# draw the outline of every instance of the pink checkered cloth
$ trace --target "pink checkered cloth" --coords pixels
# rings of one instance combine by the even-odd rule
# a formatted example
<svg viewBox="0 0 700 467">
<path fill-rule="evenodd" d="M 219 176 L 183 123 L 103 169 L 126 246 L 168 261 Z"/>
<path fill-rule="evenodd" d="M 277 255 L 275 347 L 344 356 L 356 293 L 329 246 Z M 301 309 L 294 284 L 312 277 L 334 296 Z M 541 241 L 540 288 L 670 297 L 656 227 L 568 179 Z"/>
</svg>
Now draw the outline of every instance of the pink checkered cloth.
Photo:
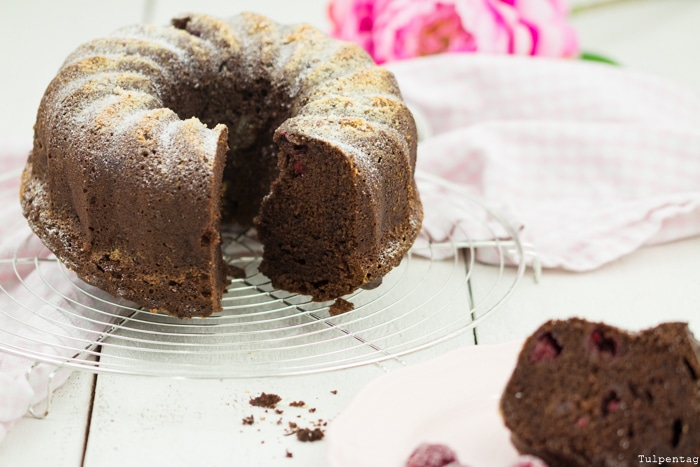
<svg viewBox="0 0 700 467">
<path fill-rule="evenodd" d="M 51 260 L 51 254 L 31 232 L 21 212 L 19 201 L 19 172 L 23 166 L 30 148 L 31 141 L 1 141 L 0 146 L 0 248 L 0 340 L 2 348 L 15 350 L 18 354 L 0 353 L 0 442 L 10 430 L 31 408 L 38 404 L 37 413 L 43 413 L 45 400 L 49 390 L 59 388 L 67 379 L 71 372 L 64 370 L 52 374 L 59 365 L 42 364 L 34 365 L 39 356 L 60 363 L 73 356 L 77 349 L 83 349 L 96 340 L 111 321 L 111 317 L 92 311 L 88 307 L 97 305 L 96 300 L 84 294 L 72 284 L 77 280 L 73 274 L 62 269 L 57 261 L 40 262 L 41 267 L 26 263 L 21 259 L 38 257 Z M 107 298 L 105 293 L 85 285 L 83 289 L 97 297 Z M 75 315 L 80 308 L 74 305 L 74 299 L 85 305 L 82 315 Z M 30 351 L 34 357 L 27 356 Z"/>
<path fill-rule="evenodd" d="M 32 362 L 21 358 L 0 353 L 0 442 L 4 439 L 7 432 L 27 411 L 31 404 L 40 402 L 46 395 L 39 396 L 41 384 L 33 387 L 26 376 Z M 7 176 L 0 184 L 0 192 L 4 197 L 0 213 L 0 261 L 12 258 L 15 253 L 15 245 L 24 241 L 30 232 L 20 213 L 18 194 L 11 198 L 10 193 L 18 193 L 19 179 Z M 8 174 L 16 171 L 26 159 L 27 142 L 9 142 L 5 141 L 0 143 L 0 174 Z M 14 312 L 15 306 L 3 293 L 0 297 L 0 325 L 3 329 L 10 329 L 9 333 L 5 330 L 0 337 L 6 346 L 13 337 L 13 332 L 17 325 Z M 14 290 L 18 283 L 9 269 L 3 266 L 0 273 L 3 289 L 8 288 L 7 282 L 12 282 L 8 289 Z M 16 204 L 10 201 L 17 200 Z"/>
<path fill-rule="evenodd" d="M 439 55 L 387 65 L 396 75 L 406 100 L 423 114 L 432 129 L 432 135 L 420 143 L 418 170 L 439 175 L 469 190 L 506 219 L 520 234 L 521 240 L 534 245 L 543 266 L 574 271 L 591 270 L 644 246 L 700 234 L 700 96 L 672 83 L 621 68 L 589 62 L 525 57 L 476 55 Z M 425 185 L 420 188 L 426 207 L 425 230 L 433 240 L 460 240 L 461 236 L 477 238 L 484 233 L 453 228 L 465 214 L 443 202 L 445 194 Z"/>
</svg>

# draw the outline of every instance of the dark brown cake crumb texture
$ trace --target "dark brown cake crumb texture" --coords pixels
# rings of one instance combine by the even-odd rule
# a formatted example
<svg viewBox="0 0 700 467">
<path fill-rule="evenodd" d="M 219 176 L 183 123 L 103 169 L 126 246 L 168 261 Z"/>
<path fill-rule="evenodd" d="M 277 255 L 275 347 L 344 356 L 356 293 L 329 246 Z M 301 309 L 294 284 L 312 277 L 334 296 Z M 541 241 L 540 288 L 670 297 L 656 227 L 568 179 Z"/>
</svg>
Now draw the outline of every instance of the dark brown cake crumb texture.
<svg viewBox="0 0 700 467">
<path fill-rule="evenodd" d="M 516 366 L 501 398 L 501 410 L 506 426 L 511 430 L 511 442 L 521 454 L 530 454 L 541 458 L 551 467 L 574 467 L 605 466 L 628 467 L 640 465 L 640 456 L 654 456 L 672 459 L 697 459 L 700 453 L 700 346 L 685 323 L 663 323 L 653 328 L 638 332 L 629 332 L 609 325 L 572 318 L 545 323 L 527 339 L 523 346 Z M 663 465 L 676 466 L 685 465 L 683 461 L 670 461 Z"/>
<path fill-rule="evenodd" d="M 250 399 L 249 403 L 253 406 L 269 408 L 275 408 L 277 404 L 281 399 L 281 397 L 275 394 L 268 394 L 263 392 L 260 396 Z"/>
<path fill-rule="evenodd" d="M 322 440 L 325 435 L 325 428 L 328 422 L 320 418 L 310 422 L 308 427 L 300 427 L 298 422 L 288 421 L 284 433 L 285 437 L 294 435 L 297 440 L 301 442 L 314 442 Z M 262 392 L 259 396 L 249 399 L 250 405 L 263 408 L 265 413 L 269 413 L 269 409 L 274 409 L 274 414 L 281 415 L 285 412 L 275 407 L 282 399 L 279 395 L 275 394 Z M 297 400 L 289 403 L 289 406 L 295 408 L 306 408 L 306 402 L 302 400 Z M 253 425 L 255 421 L 254 415 L 250 415 L 242 419 L 243 425 Z M 280 417 L 274 421 L 274 425 L 280 426 L 284 424 L 284 418 Z M 292 458 L 293 454 L 287 449 L 285 453 L 285 458 Z M 308 413 L 315 413 L 317 409 L 314 407 L 307 409 Z M 334 395 L 339 391 L 331 389 L 330 393 Z M 264 422 L 266 417 L 260 417 L 259 421 Z M 301 414 L 297 414 L 296 418 L 302 419 Z M 262 439 L 261 443 L 266 442 Z"/>
<path fill-rule="evenodd" d="M 342 298 L 337 298 L 333 304 L 329 308 L 329 312 L 330 316 L 336 316 L 354 310 L 354 304 Z"/>
<path fill-rule="evenodd" d="M 246 277 L 246 273 L 244 269 L 240 267 L 228 264 L 227 265 L 226 269 L 227 276 L 231 277 L 235 279 L 242 279 Z"/>
<path fill-rule="evenodd" d="M 296 436 L 299 441 L 306 442 L 312 442 L 320 440 L 324 438 L 324 432 L 319 428 L 310 429 L 308 428 L 303 428 L 296 431 Z"/>
</svg>

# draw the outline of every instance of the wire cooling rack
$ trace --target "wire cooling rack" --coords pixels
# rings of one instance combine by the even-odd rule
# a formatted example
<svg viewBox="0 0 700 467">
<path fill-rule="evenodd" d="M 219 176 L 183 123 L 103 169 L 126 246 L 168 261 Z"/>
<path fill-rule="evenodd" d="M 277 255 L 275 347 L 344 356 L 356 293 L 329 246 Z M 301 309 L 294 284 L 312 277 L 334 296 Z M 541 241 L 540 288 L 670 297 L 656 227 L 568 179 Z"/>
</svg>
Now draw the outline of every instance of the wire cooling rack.
<svg viewBox="0 0 700 467">
<path fill-rule="evenodd" d="M 518 240 L 517 232 L 497 214 L 459 188 L 425 174 L 416 175 L 420 185 L 449 194 L 442 201 L 463 214 L 461 222 L 452 227 L 454 240 L 439 240 L 425 230 L 399 266 L 390 272 L 379 287 L 371 290 L 361 289 L 344 298 L 354 304 L 354 310 L 333 317 L 329 303 L 312 302 L 308 297 L 275 290 L 258 270 L 262 249 L 253 231 L 224 230 L 224 255 L 228 263 L 246 272 L 244 278 L 233 279 L 223 300 L 223 311 L 206 318 L 179 319 L 146 311 L 85 284 L 56 260 L 34 236 L 26 234 L 0 260 L 0 351 L 59 366 L 96 372 L 191 378 L 236 378 L 306 374 L 380 362 L 432 346 L 472 329 L 489 316 L 513 292 L 524 273 L 528 259 L 535 267 L 536 279 L 539 273 L 536 254 Z M 470 288 L 476 257 L 486 251 L 498 273 L 484 294 L 472 298 Z M 469 235 L 475 225 L 482 233 L 478 238 Z"/>
</svg>

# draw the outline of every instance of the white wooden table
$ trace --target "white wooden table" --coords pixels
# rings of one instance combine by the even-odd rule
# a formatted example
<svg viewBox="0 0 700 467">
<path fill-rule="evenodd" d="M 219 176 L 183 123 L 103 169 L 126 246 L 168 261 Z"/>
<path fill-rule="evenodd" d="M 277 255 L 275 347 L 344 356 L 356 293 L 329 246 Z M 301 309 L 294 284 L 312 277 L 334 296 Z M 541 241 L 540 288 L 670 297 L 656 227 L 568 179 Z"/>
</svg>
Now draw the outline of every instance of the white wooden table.
<svg viewBox="0 0 700 467">
<path fill-rule="evenodd" d="M 366 383 L 388 371 L 439 355 L 447 350 L 465 345 L 500 343 L 524 337 L 549 318 L 579 316 L 636 329 L 671 320 L 689 321 L 696 334 L 700 334 L 700 272 L 696 259 L 700 254 L 700 237 L 665 245 L 645 248 L 591 273 L 578 274 L 547 270 L 537 285 L 528 272 L 507 302 L 473 332 L 466 333 L 434 347 L 394 360 L 341 371 L 279 378 L 220 380 L 169 379 L 76 372 L 55 395 L 49 416 L 41 421 L 26 416 L 0 445 L 0 466 L 20 467 L 39 466 L 91 467 L 157 465 L 192 466 L 255 466 L 260 465 L 325 466 L 325 442 L 302 443 L 287 434 L 273 413 L 249 427 L 241 420 L 252 413 L 248 400 L 264 392 L 280 394 L 287 421 L 297 419 L 302 426 L 319 419 L 330 420 L 349 404 L 354 394 Z M 247 8 L 284 22 L 307 21 L 327 30 L 324 1 L 291 2 L 264 0 L 249 3 L 206 0 L 92 2 L 85 0 L 54 2 L 0 0 L 0 56 L 3 60 L 0 91 L 0 139 L 29 139 L 39 98 L 64 57 L 78 44 L 127 24 L 147 20 L 162 23 L 184 11 L 201 11 L 225 16 Z M 607 9 L 593 10 L 575 19 L 585 48 L 611 56 L 628 67 L 669 78 L 700 91 L 700 2 L 693 0 L 642 0 Z M 471 289 L 476 301 L 497 270 L 490 266 L 477 265 L 472 273 Z M 288 408 L 289 401 L 305 400 L 307 408 Z M 452 306 L 465 306 L 459 299 Z"/>
</svg>

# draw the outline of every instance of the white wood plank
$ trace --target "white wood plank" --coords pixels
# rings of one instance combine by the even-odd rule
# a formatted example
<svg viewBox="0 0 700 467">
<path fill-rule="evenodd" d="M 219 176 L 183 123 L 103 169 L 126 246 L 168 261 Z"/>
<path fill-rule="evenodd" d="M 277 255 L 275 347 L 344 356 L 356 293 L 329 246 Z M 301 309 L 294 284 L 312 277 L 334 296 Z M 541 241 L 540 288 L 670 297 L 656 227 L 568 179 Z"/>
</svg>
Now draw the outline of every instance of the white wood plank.
<svg viewBox="0 0 700 467">
<path fill-rule="evenodd" d="M 45 419 L 37 419 L 27 416 L 19 422 L 0 444 L 0 466 L 23 467 L 50 466 L 54 467 L 80 467 L 82 460 L 87 430 L 89 412 L 93 389 L 94 375 L 83 372 L 74 372 L 64 385 L 54 393 L 50 412 Z"/>
<path fill-rule="evenodd" d="M 478 343 L 498 343 L 526 337 L 548 319 L 578 316 L 593 320 L 603 321 L 630 329 L 640 329 L 652 326 L 664 321 L 686 321 L 700 337 L 700 270 L 697 266 L 697 259 L 700 252 L 700 236 L 664 245 L 646 247 L 594 271 L 583 273 L 571 273 L 546 269 L 539 284 L 534 283 L 531 275 L 525 276 L 513 295 L 477 332 Z M 482 284 L 491 281 L 496 271 L 491 266 L 479 265 L 473 279 L 473 291 L 477 298 L 483 289 Z"/>
<path fill-rule="evenodd" d="M 325 442 L 303 443 L 287 434 L 290 421 L 302 427 L 311 427 L 315 421 L 329 422 L 347 405 L 354 394 L 368 382 L 385 372 L 428 359 L 460 346 L 472 344 L 472 332 L 464 332 L 458 336 L 424 350 L 382 362 L 344 370 L 289 377 L 216 380 L 171 379 L 110 375 L 99 375 L 84 467 L 104 467 L 140 464 L 145 465 L 152 462 L 182 466 L 197 465 L 220 466 L 238 465 L 255 466 L 280 465 L 312 467 L 325 465 Z M 428 285 L 417 290 L 411 302 L 434 297 L 434 293 L 456 267 L 446 262 L 439 262 L 433 266 L 441 273 L 425 278 Z M 249 399 L 263 392 L 279 394 L 283 399 L 279 406 L 285 413 L 279 414 L 250 406 Z M 463 286 L 445 309 L 445 313 L 463 313 L 469 310 L 468 288 Z M 402 276 L 406 282 L 390 292 L 390 296 L 400 298 L 414 282 L 411 271 Z M 102 361 L 109 365 L 111 359 L 120 361 L 119 348 L 104 346 Z M 462 282 L 466 278 L 464 262 L 458 260 L 453 280 Z M 419 274 L 424 274 L 425 260 L 416 259 L 413 263 Z M 305 409 L 289 407 L 289 402 L 303 400 L 308 404 Z M 252 414 L 256 421 L 252 426 L 243 425 L 242 419 Z M 293 458 L 286 458 L 286 451 L 292 452 Z M 308 408 L 317 409 L 312 414 Z M 146 368 L 152 362 L 144 362 Z"/>
<path fill-rule="evenodd" d="M 100 376 L 96 395 L 91 432 L 84 467 L 100 467 L 132 465 L 224 466 L 239 465 L 279 465 L 285 458 L 288 449 L 295 456 L 283 465 L 300 466 L 324 465 L 322 443 L 301 443 L 292 436 L 285 436 L 289 421 L 308 428 L 313 420 L 327 420 L 349 401 L 349 397 L 370 378 L 382 373 L 375 365 L 345 372 L 337 377 L 326 374 L 276 379 L 210 381 L 157 379 L 140 377 Z M 249 399 L 263 392 L 277 394 L 283 398 L 278 407 L 283 410 L 283 415 L 250 406 Z M 307 408 L 289 407 L 289 402 L 302 400 L 309 404 Z M 242 419 L 251 415 L 256 419 L 253 425 L 243 425 Z M 309 413 L 308 408 L 316 408 L 316 413 Z"/>
<path fill-rule="evenodd" d="M 331 423 L 333 418 L 348 405 L 357 391 L 385 372 L 377 365 L 367 365 L 353 369 L 294 377 L 227 380 L 182 380 L 126 376 L 99 375 L 90 434 L 84 467 L 121 467 L 125 465 L 160 465 L 228 467 L 241 465 L 253 467 L 258 466 L 283 465 L 291 467 L 321 467 L 326 465 L 325 441 L 303 443 L 289 434 L 289 422 L 297 423 L 299 427 L 311 427 L 319 420 Z M 282 414 L 249 405 L 249 400 L 263 392 L 276 394 L 283 398 L 278 407 Z M 423 352 L 407 356 L 408 363 L 432 357 L 465 343 L 466 335 Z M 307 403 L 305 408 L 290 407 L 288 403 L 301 400 Z M 242 419 L 254 415 L 254 425 L 243 425 Z M 394 362 L 388 365 L 393 369 L 402 366 Z M 286 451 L 292 452 L 293 457 L 287 458 Z"/>
</svg>

